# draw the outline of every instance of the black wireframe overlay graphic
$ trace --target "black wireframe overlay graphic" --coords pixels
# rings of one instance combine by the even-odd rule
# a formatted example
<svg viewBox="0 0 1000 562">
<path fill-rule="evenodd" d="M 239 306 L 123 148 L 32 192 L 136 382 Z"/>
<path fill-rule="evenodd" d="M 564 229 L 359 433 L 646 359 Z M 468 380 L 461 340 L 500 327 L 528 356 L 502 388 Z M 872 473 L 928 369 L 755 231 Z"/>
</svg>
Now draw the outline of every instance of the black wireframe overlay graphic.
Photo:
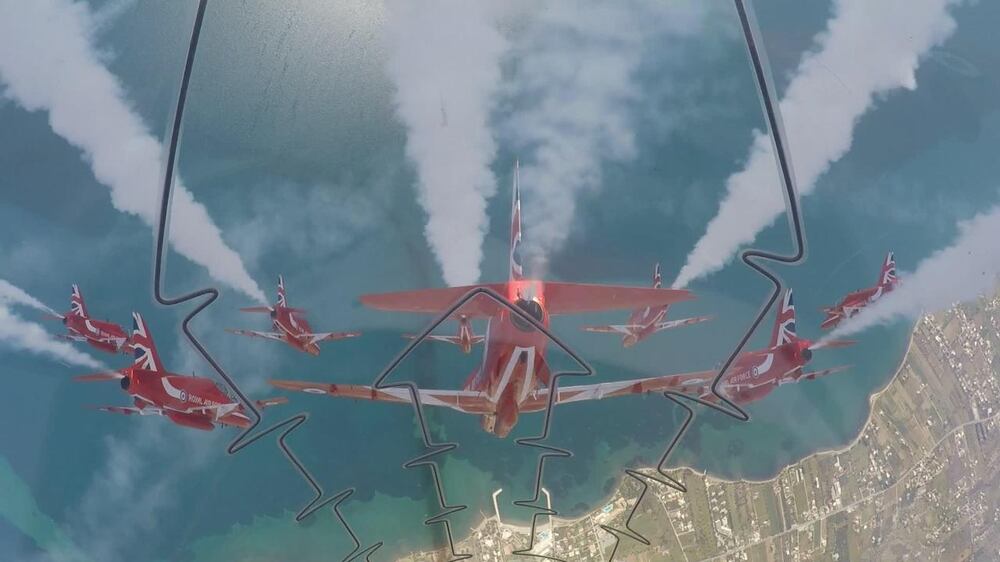
<svg viewBox="0 0 1000 562">
<path fill-rule="evenodd" d="M 449 516 L 468 508 L 465 504 L 449 505 L 446 499 L 437 462 L 434 457 L 445 454 L 458 448 L 457 442 L 437 443 L 432 440 L 416 384 L 410 381 L 386 383 L 386 379 L 395 371 L 420 343 L 427 340 L 429 335 L 439 326 L 448 320 L 467 303 L 477 298 L 488 298 L 540 332 L 582 367 L 579 371 L 558 371 L 551 374 L 541 433 L 535 436 L 515 439 L 517 445 L 542 450 L 537 463 L 533 498 L 515 501 L 514 505 L 533 509 L 531 541 L 526 549 L 512 552 L 513 554 L 537 557 L 566 562 L 562 559 L 532 553 L 537 517 L 558 515 L 558 512 L 541 505 L 536 505 L 540 498 L 545 462 L 548 458 L 564 458 L 572 456 L 572 451 L 541 443 L 548 437 L 551 425 L 552 413 L 558 394 L 558 380 L 563 377 L 584 377 L 594 374 L 594 369 L 551 331 L 535 318 L 488 287 L 476 287 L 469 291 L 425 327 L 382 372 L 372 385 L 375 389 L 404 388 L 408 390 L 421 432 L 421 437 L 428 452 L 404 464 L 405 469 L 426 465 L 431 471 L 441 512 L 424 521 L 425 525 L 444 524 L 452 561 L 469 559 L 473 554 L 456 552 Z"/>
<path fill-rule="evenodd" d="M 347 488 L 328 498 L 318 482 L 298 458 L 286 442 L 287 437 L 308 420 L 308 412 L 297 414 L 252 436 L 262 420 L 262 416 L 253 400 L 249 399 L 235 382 L 192 333 L 189 325 L 193 318 L 213 303 L 220 296 L 216 288 L 205 288 L 175 297 L 166 296 L 162 287 L 164 254 L 178 144 L 180 137 L 187 94 L 208 0 L 199 0 L 170 132 L 155 246 L 153 287 L 154 297 L 159 304 L 166 306 L 174 306 L 193 301 L 198 304 L 182 321 L 182 329 L 186 337 L 225 382 L 253 419 L 252 424 L 238 435 L 227 448 L 227 454 L 233 455 L 253 443 L 272 433 L 278 434 L 277 444 L 284 455 L 314 492 L 316 496 L 296 514 L 295 521 L 302 521 L 324 507 L 329 506 L 354 543 L 354 548 L 342 560 L 355 560 L 362 556 L 367 560 L 384 543 L 378 542 L 363 549 L 360 540 L 346 520 L 340 509 L 341 505 L 354 494 L 355 488 Z"/>
<path fill-rule="evenodd" d="M 806 252 L 806 241 L 794 177 L 789 160 L 783 127 L 771 80 L 771 74 L 752 7 L 746 0 L 734 0 L 762 106 L 780 173 L 788 218 L 793 237 L 794 251 L 788 255 L 753 249 L 744 250 L 739 257 L 746 265 L 768 280 L 774 286 L 769 296 L 714 378 L 711 387 L 711 392 L 721 405 L 674 391 L 663 392 L 666 397 L 686 409 L 686 417 L 679 430 L 668 445 L 657 466 L 655 476 L 630 469 L 625 470 L 626 476 L 638 481 L 642 489 L 635 504 L 626 519 L 624 530 L 600 525 L 616 538 L 608 561 L 615 560 L 622 535 L 648 546 L 650 541 L 630 526 L 652 481 L 687 493 L 685 485 L 667 474 L 664 468 L 671 454 L 690 426 L 696 412 L 682 401 L 696 402 L 743 422 L 751 420 L 749 414 L 718 391 L 721 379 L 743 350 L 780 295 L 783 288 L 782 281 L 761 262 L 774 262 L 791 265 L 800 264 L 804 259 Z"/>
<path fill-rule="evenodd" d="M 624 530 L 601 526 L 615 536 L 615 545 L 608 560 L 614 560 L 622 535 L 649 545 L 649 541 L 631 527 L 631 522 L 649 486 L 648 481 L 660 482 L 685 493 L 686 487 L 665 473 L 664 465 L 694 419 L 695 412 L 685 401 L 697 402 L 741 421 L 750 421 L 745 411 L 718 391 L 721 379 L 770 310 L 782 290 L 781 280 L 760 263 L 766 261 L 790 264 L 800 263 L 805 255 L 805 240 L 794 181 L 786 150 L 781 122 L 765 57 L 761 50 L 755 20 L 744 0 L 734 0 L 754 72 L 779 166 L 795 247 L 791 256 L 751 249 L 741 253 L 741 261 L 773 283 L 772 292 L 713 380 L 711 391 L 722 405 L 673 391 L 663 392 L 666 397 L 686 410 L 686 418 L 661 457 L 655 476 L 628 469 L 626 475 L 639 481 L 644 488 L 626 521 Z M 349 488 L 329 497 L 287 444 L 286 438 L 309 419 L 308 412 L 298 414 L 253 435 L 262 420 L 260 411 L 192 333 L 189 324 L 195 316 L 214 302 L 220 294 L 216 288 L 206 288 L 175 297 L 165 296 L 162 287 L 164 253 L 176 156 L 189 84 L 208 0 L 199 0 L 170 134 L 157 233 L 154 267 L 154 297 L 161 305 L 174 306 L 191 301 L 199 303 L 182 321 L 182 330 L 199 353 L 223 379 L 253 418 L 253 423 L 230 443 L 226 453 L 233 454 L 272 433 L 278 434 L 277 443 L 282 452 L 317 495 L 296 514 L 296 521 L 302 521 L 328 504 L 356 546 L 342 560 L 368 559 L 384 543 L 378 542 L 365 548 L 341 512 L 341 506 L 356 490 Z M 448 516 L 468 508 L 463 504 L 448 505 L 435 457 L 457 449 L 457 443 L 437 443 L 432 440 L 416 385 L 412 382 L 386 383 L 388 377 L 430 333 L 468 301 L 481 296 L 493 300 L 539 330 L 582 366 L 582 371 L 564 371 L 552 373 L 541 433 L 537 436 L 516 439 L 518 445 L 540 449 L 533 498 L 514 501 L 515 505 L 533 509 L 531 542 L 528 547 L 513 554 L 558 560 L 563 559 L 532 553 L 537 517 L 559 515 L 556 510 L 537 504 L 540 498 L 546 458 L 573 456 L 570 451 L 541 443 L 548 437 L 560 378 L 564 376 L 589 376 L 595 371 L 588 364 L 542 324 L 491 289 L 480 287 L 470 291 L 419 333 L 383 371 L 372 385 L 377 389 L 407 387 L 428 453 L 404 463 L 405 468 L 424 466 L 431 468 L 441 512 L 425 520 L 424 525 L 444 524 L 453 560 L 469 559 L 473 555 L 456 553 Z"/>
</svg>

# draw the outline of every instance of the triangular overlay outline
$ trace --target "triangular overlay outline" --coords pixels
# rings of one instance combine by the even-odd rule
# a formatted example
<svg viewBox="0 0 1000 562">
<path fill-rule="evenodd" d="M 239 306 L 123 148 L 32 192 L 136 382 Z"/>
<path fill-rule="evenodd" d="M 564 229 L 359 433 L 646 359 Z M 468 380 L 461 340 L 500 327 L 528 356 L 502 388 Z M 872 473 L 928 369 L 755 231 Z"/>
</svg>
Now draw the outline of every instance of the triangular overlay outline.
<svg viewBox="0 0 1000 562">
<path fill-rule="evenodd" d="M 490 288 L 480 286 L 470 290 L 432 321 L 390 362 L 372 384 L 375 389 L 405 388 L 410 392 L 411 400 L 421 431 L 422 441 L 429 451 L 402 465 L 407 469 L 426 465 L 431 471 L 441 512 L 424 521 L 424 525 L 444 524 L 452 562 L 471 558 L 473 554 L 456 552 L 454 539 L 448 517 L 469 507 L 464 504 L 449 505 L 445 496 L 437 461 L 431 458 L 453 451 L 459 445 L 453 442 L 437 443 L 432 440 L 416 384 L 410 381 L 386 383 L 388 376 L 439 326 L 448 320 L 465 304 L 475 298 L 489 298 L 541 332 L 552 342 L 582 367 L 581 371 L 565 370 L 551 373 L 548 389 L 549 393 L 544 415 L 541 433 L 536 436 L 515 439 L 517 445 L 542 450 L 537 463 L 534 494 L 532 498 L 514 501 L 514 505 L 537 510 L 532 514 L 531 537 L 528 547 L 512 554 L 537 557 L 563 562 L 563 559 L 532 553 L 537 517 L 558 515 L 557 511 L 535 504 L 540 499 L 545 462 L 549 457 L 564 458 L 573 456 L 571 451 L 540 443 L 548 437 L 551 425 L 552 413 L 557 396 L 559 379 L 563 377 L 586 377 L 594 374 L 595 370 L 549 329 L 536 319 Z"/>
</svg>

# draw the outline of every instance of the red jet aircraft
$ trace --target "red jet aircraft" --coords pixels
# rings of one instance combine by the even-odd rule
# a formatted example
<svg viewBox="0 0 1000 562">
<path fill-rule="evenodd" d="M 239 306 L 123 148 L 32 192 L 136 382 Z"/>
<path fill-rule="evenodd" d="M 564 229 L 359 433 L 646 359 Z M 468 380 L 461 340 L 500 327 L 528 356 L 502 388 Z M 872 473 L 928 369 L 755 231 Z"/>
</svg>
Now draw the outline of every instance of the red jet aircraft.
<svg viewBox="0 0 1000 562">
<path fill-rule="evenodd" d="M 483 430 L 503 438 L 515 427 L 521 412 L 545 409 L 547 389 L 550 383 L 550 370 L 545 358 L 548 337 L 522 318 L 488 298 L 480 297 L 467 302 L 459 312 L 471 318 L 486 318 L 488 323 L 482 363 L 467 378 L 462 390 L 419 390 L 419 400 L 423 405 L 448 407 L 463 412 L 480 416 Z M 367 295 L 361 297 L 362 304 L 382 310 L 422 313 L 442 313 L 471 290 L 481 286 L 494 290 L 544 326 L 549 326 L 550 315 L 658 307 L 693 298 L 692 294 L 684 290 L 548 282 L 524 277 L 518 248 L 521 238 L 518 170 L 515 166 L 508 281 L 501 283 Z M 376 389 L 370 386 L 288 381 L 271 381 L 274 387 L 342 397 L 404 403 L 411 402 L 411 393 L 405 388 Z"/>
<path fill-rule="evenodd" d="M 795 328 L 796 318 L 791 289 L 786 289 L 776 316 L 769 346 L 765 349 L 741 353 L 735 360 L 720 381 L 719 392 L 737 404 L 743 404 L 762 399 L 779 386 L 804 380 L 811 380 L 845 370 L 848 366 L 843 366 L 808 372 L 803 369 L 813 357 L 813 350 L 829 347 L 845 347 L 855 342 L 844 340 L 833 340 L 819 345 L 797 336 Z M 557 403 L 563 403 L 672 390 L 713 402 L 719 401 L 710 389 L 718 370 L 666 375 L 648 378 L 610 382 L 593 385 L 560 388 Z"/>
<path fill-rule="evenodd" d="M 250 426 L 251 421 L 241 403 L 226 394 L 215 382 L 208 378 L 175 374 L 168 372 L 161 362 L 150 332 L 139 313 L 133 313 L 134 329 L 132 340 L 134 351 L 134 361 L 132 365 L 115 372 L 98 373 L 76 377 L 78 381 L 120 380 L 121 389 L 133 397 L 134 407 L 109 406 L 97 407 L 101 410 L 128 415 L 161 415 L 182 426 L 211 431 L 216 424 L 245 428 Z M 256 401 L 258 407 L 263 408 L 287 402 L 287 398 L 279 397 Z"/>
<path fill-rule="evenodd" d="M 875 302 L 884 295 L 892 291 L 898 283 L 893 252 L 889 252 L 886 257 L 881 269 L 878 281 L 875 286 L 849 293 L 839 304 L 833 307 L 827 307 L 822 310 L 828 315 L 821 324 L 821 329 L 828 329 L 837 326 L 842 320 L 852 317 L 868 305 Z"/>
<path fill-rule="evenodd" d="M 464 314 L 458 315 L 459 327 L 457 335 L 453 336 L 439 335 L 428 335 L 427 339 L 451 344 L 459 346 L 463 353 L 471 353 L 472 347 L 486 340 L 484 335 L 475 335 L 472 330 L 468 316 Z M 403 338 L 410 339 L 415 339 L 417 335 L 411 334 L 405 334 Z"/>
<path fill-rule="evenodd" d="M 55 318 L 61 320 L 68 330 L 68 334 L 60 335 L 60 338 L 71 341 L 85 342 L 100 350 L 111 353 L 121 353 L 128 354 L 132 352 L 127 333 L 120 325 L 105 321 L 94 320 L 89 315 L 83 298 L 78 287 L 75 283 L 72 287 L 70 311 L 65 315 L 51 314 Z"/>
<path fill-rule="evenodd" d="M 356 337 L 362 334 L 358 332 L 314 332 L 305 317 L 305 310 L 289 307 L 286 301 L 286 294 L 283 278 L 279 274 L 278 281 L 277 301 L 273 307 L 267 306 L 248 307 L 239 309 L 245 312 L 254 312 L 269 313 L 272 321 L 274 332 L 264 332 L 249 330 L 227 329 L 227 331 L 234 334 L 268 339 L 285 342 L 295 349 L 316 356 L 321 352 L 318 343 L 325 341 L 330 341 Z"/>
<path fill-rule="evenodd" d="M 696 324 L 710 320 L 711 316 L 702 316 L 669 321 L 665 320 L 670 305 L 664 305 L 657 307 L 647 307 L 635 310 L 631 313 L 626 324 L 618 325 L 592 326 L 584 326 L 584 330 L 590 332 L 621 334 L 623 347 L 628 348 L 645 339 L 653 334 L 663 330 Z M 653 280 L 653 288 L 660 288 L 662 283 L 659 264 L 655 265 Z"/>
</svg>

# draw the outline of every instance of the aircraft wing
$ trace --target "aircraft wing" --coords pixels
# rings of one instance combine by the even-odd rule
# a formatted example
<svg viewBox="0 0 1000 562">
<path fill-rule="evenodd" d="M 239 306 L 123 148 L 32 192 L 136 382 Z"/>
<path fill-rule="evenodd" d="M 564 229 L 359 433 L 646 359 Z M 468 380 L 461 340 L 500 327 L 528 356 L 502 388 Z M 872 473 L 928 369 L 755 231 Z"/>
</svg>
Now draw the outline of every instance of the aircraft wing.
<svg viewBox="0 0 1000 562">
<path fill-rule="evenodd" d="M 112 406 L 93 406 L 92 408 L 106 412 L 115 413 L 126 415 L 138 415 L 142 416 L 153 415 L 164 415 L 164 412 L 159 408 L 148 406 L 142 409 L 134 407 Z"/>
<path fill-rule="evenodd" d="M 422 313 L 440 313 L 452 306 L 458 300 L 470 291 L 480 287 L 490 288 L 503 296 L 505 289 L 505 284 L 501 283 L 490 284 L 428 289 L 377 294 L 367 294 L 360 297 L 362 304 L 379 310 Z M 491 299 L 487 297 L 479 297 L 471 300 L 460 310 L 461 314 L 471 317 L 495 316 L 499 306 Z"/>
<path fill-rule="evenodd" d="M 256 400 L 256 405 L 260 408 L 266 408 L 287 403 L 288 399 L 285 397 L 281 396 L 277 397 Z"/>
<path fill-rule="evenodd" d="M 316 394 L 325 394 L 330 396 L 377 401 L 401 403 L 412 403 L 410 389 L 403 387 L 397 387 L 378 389 L 365 385 L 335 384 L 300 381 L 270 380 L 270 384 L 278 388 Z M 425 406 L 445 407 L 464 413 L 475 414 L 492 413 L 495 408 L 482 392 L 459 390 L 438 390 L 418 389 L 420 403 Z"/>
<path fill-rule="evenodd" d="M 323 332 L 319 333 L 303 333 L 299 335 L 302 337 L 309 338 L 310 343 L 318 343 L 324 341 L 332 341 L 356 337 L 362 334 L 359 332 Z"/>
<path fill-rule="evenodd" d="M 544 295 L 546 307 L 550 314 L 569 314 L 610 310 L 627 310 L 666 305 L 695 298 L 689 291 L 670 289 L 556 282 L 544 282 Z M 485 287 L 504 295 L 506 285 L 502 283 L 362 295 L 360 299 L 364 305 L 381 310 L 424 313 L 439 313 L 447 309 L 468 292 L 479 287 Z M 491 299 L 480 298 L 471 301 L 459 311 L 470 317 L 494 316 L 498 307 Z"/>
<path fill-rule="evenodd" d="M 661 322 L 656 325 L 656 331 L 658 332 L 664 330 L 701 323 L 712 319 L 712 316 L 699 316 L 701 317 L 696 317 L 674 320 Z"/>
<path fill-rule="evenodd" d="M 832 328 L 836 326 L 843 320 L 844 316 L 842 312 L 834 310 L 825 310 L 828 316 L 821 322 L 820 327 L 822 329 L 828 329 Z"/>
<path fill-rule="evenodd" d="M 432 334 L 425 337 L 425 339 L 429 340 L 457 345 L 461 345 L 462 341 L 460 337 L 449 335 L 438 335 Z M 485 335 L 473 335 L 470 340 L 470 344 L 475 345 L 481 343 L 485 340 Z M 417 334 L 403 334 L 404 339 L 412 340 L 417 338 Z"/>
<path fill-rule="evenodd" d="M 802 373 L 802 374 L 795 378 L 798 380 L 804 379 L 811 380 L 844 371 L 850 368 L 850 365 L 846 365 L 824 369 L 816 371 Z"/>
<path fill-rule="evenodd" d="M 584 331 L 598 333 L 615 333 L 627 335 L 642 328 L 642 326 L 636 325 L 607 325 L 603 326 L 585 326 L 582 328 Z"/>
<path fill-rule="evenodd" d="M 667 305 L 693 299 L 693 294 L 686 290 L 655 288 L 557 282 L 544 282 L 544 293 L 546 308 L 550 314 L 569 314 L 615 310 L 630 310 Z"/>
<path fill-rule="evenodd" d="M 59 338 L 67 341 L 80 342 L 87 342 L 88 340 L 86 337 L 78 335 L 72 334 L 61 334 L 56 336 Z"/>
<path fill-rule="evenodd" d="M 669 390 L 697 397 L 703 397 L 708 394 L 717 371 L 702 371 L 696 372 L 658 376 L 647 378 L 616 381 L 586 385 L 559 387 L 556 403 L 560 404 L 632 395 L 663 392 Z M 544 410 L 547 406 L 549 392 L 546 387 L 535 392 L 521 407 L 521 411 L 535 411 Z"/>
<path fill-rule="evenodd" d="M 233 329 L 226 329 L 226 331 L 233 334 L 274 340 L 277 341 L 284 341 L 284 335 L 276 332 L 264 332 L 251 330 Z"/>
<path fill-rule="evenodd" d="M 436 335 L 432 334 L 425 337 L 425 339 L 440 342 L 454 344 L 459 344 L 461 339 L 455 336 L 443 335 Z M 404 334 L 403 336 L 405 339 L 412 340 L 417 338 L 417 334 Z"/>
</svg>

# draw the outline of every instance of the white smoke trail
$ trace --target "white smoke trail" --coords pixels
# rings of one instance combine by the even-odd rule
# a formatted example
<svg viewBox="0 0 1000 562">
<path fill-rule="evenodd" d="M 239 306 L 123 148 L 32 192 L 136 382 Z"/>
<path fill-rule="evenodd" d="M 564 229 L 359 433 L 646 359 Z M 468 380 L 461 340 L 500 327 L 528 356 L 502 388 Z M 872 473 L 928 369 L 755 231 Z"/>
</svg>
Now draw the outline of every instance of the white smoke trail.
<svg viewBox="0 0 1000 562">
<path fill-rule="evenodd" d="M 25 305 L 50 314 L 57 315 L 56 312 L 40 301 L 14 285 L 5 280 L 0 279 L 0 305 L 13 304 Z"/>
<path fill-rule="evenodd" d="M 947 10 L 962 0 L 889 0 L 874 2 L 863 0 L 837 0 L 826 30 L 817 37 L 818 49 L 803 56 L 780 104 L 789 149 L 801 197 L 812 193 L 818 178 L 851 148 L 855 124 L 880 98 L 900 88 L 916 89 L 915 71 L 929 50 L 945 41 L 957 26 Z M 695 246 L 673 285 L 679 288 L 720 269 L 729 262 L 741 246 L 752 242 L 760 231 L 772 224 L 785 210 L 770 141 L 764 134 L 757 134 L 744 168 L 727 179 L 727 194 L 721 203 L 718 214 L 709 222 L 705 233 Z"/>
<path fill-rule="evenodd" d="M 73 365 L 93 369 L 106 369 L 104 365 L 87 354 L 80 351 L 67 342 L 56 340 L 39 324 L 22 318 L 9 309 L 9 305 L 24 305 L 46 313 L 53 313 L 52 309 L 17 287 L 0 278 L 0 341 L 14 348 L 49 357 Z"/>
<path fill-rule="evenodd" d="M 96 472 L 77 506 L 70 510 L 71 516 L 67 531 L 79 548 L 94 560 L 113 562 L 134 560 L 137 545 L 157 533 L 158 522 L 178 509 L 177 489 L 209 464 L 222 446 L 221 437 L 216 431 L 211 434 L 175 426 L 165 418 L 122 417 L 116 421 L 133 426 L 124 438 L 109 436 L 105 439 L 106 463 Z M 55 562 L 77 562 L 77 555 L 64 556 L 58 552 L 53 552 Z M 129 522 L 127 525 L 108 525 L 109 521 Z M 177 450 L 185 451 L 183 455 L 176 455 Z M 92 415 L 106 415 L 95 411 Z"/>
<path fill-rule="evenodd" d="M 1000 247 L 996 244 L 1000 237 L 1000 204 L 989 210 L 959 224 L 959 234 L 952 245 L 936 252 L 923 260 L 911 274 L 900 274 L 900 283 L 895 289 L 840 325 L 821 341 L 849 336 L 869 327 L 903 317 L 916 318 L 924 312 L 932 312 L 944 309 L 957 302 L 968 301 L 995 290 L 1000 270 Z"/>
<path fill-rule="evenodd" d="M 498 31 L 487 3 L 458 0 L 432 0 L 425 2 L 392 0 L 387 3 L 387 32 L 390 54 L 388 73 L 396 87 L 397 113 L 408 129 L 406 152 L 417 168 L 419 200 L 428 215 L 426 237 L 442 268 L 445 282 L 452 286 L 478 282 L 484 235 L 488 228 L 486 201 L 496 192 L 496 180 L 489 167 L 496 153 L 496 146 L 488 122 L 501 76 L 499 63 L 507 45 Z"/>
<path fill-rule="evenodd" d="M 522 150 L 520 183 L 524 197 L 525 252 L 530 263 L 542 268 L 550 255 L 561 247 L 571 230 L 578 195 L 601 187 L 601 165 L 606 161 L 627 161 L 637 156 L 632 114 L 642 93 L 635 77 L 654 33 L 693 34 L 699 30 L 706 9 L 698 2 L 652 2 L 636 0 L 619 2 L 549 2 L 542 4 L 542 11 L 530 23 L 515 56 L 514 95 L 520 105 L 505 125 L 514 145 Z"/>
<path fill-rule="evenodd" d="M 150 226 L 157 224 L 162 146 L 131 107 L 118 80 L 106 67 L 92 41 L 92 34 L 97 24 L 86 3 L 67 0 L 0 0 L 0 79 L 6 86 L 5 95 L 29 111 L 47 111 L 52 131 L 82 151 L 96 178 L 110 188 L 112 205 L 118 210 L 137 216 Z M 250 277 L 238 255 L 225 244 L 218 229 L 203 206 L 178 181 L 172 199 L 172 218 L 180 227 L 170 229 L 170 241 L 174 250 L 207 269 L 213 278 L 261 302 L 266 302 L 265 295 Z"/>
</svg>

